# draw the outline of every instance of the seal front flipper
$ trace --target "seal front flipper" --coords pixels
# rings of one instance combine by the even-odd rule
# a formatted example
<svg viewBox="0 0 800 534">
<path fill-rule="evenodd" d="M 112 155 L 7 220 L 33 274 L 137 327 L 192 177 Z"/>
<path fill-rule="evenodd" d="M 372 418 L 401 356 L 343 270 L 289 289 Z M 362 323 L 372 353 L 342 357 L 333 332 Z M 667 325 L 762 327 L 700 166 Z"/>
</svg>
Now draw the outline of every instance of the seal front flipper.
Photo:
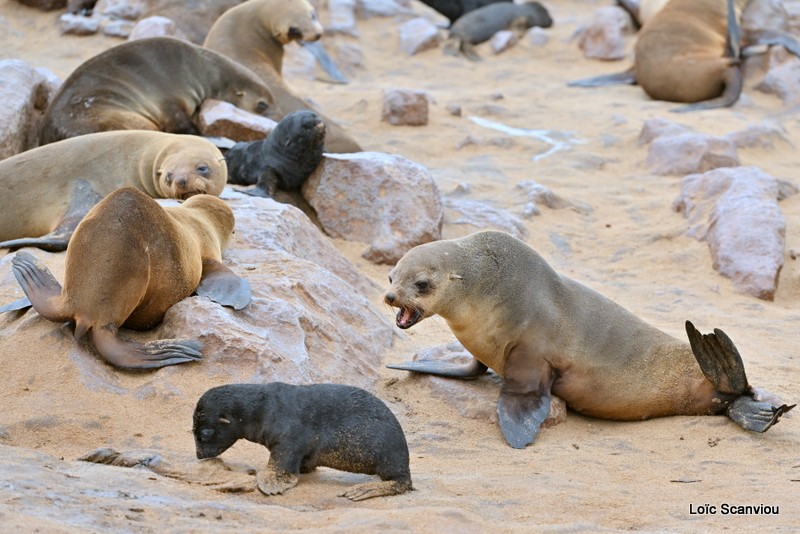
<svg viewBox="0 0 800 534">
<path fill-rule="evenodd" d="M 776 46 L 783 46 L 788 51 L 794 55 L 800 57 L 800 44 L 794 36 L 790 34 L 779 30 L 765 29 L 747 29 L 743 37 L 747 46 L 761 45 Z"/>
<path fill-rule="evenodd" d="M 476 359 L 473 358 L 471 362 L 462 366 L 454 365 L 444 362 L 433 360 L 420 360 L 408 362 L 401 364 L 394 364 L 385 366 L 391 369 L 404 370 L 451 378 L 468 379 L 475 379 L 482 375 L 487 371 L 488 367 Z"/>
<path fill-rule="evenodd" d="M 636 80 L 634 66 L 625 71 L 611 74 L 604 75 L 578 80 L 568 82 L 567 85 L 573 87 L 595 87 L 608 85 L 623 84 L 634 85 L 638 82 Z"/>
<path fill-rule="evenodd" d="M 273 458 L 271 457 L 265 469 L 257 472 L 256 477 L 256 485 L 261 492 L 266 495 L 272 495 L 281 494 L 297 485 L 299 480 L 297 475 L 279 468 Z M 271 450 L 271 455 L 274 454 Z"/>
<path fill-rule="evenodd" d="M 42 316 L 50 320 L 58 322 L 65 322 L 71 319 L 61 294 L 63 290 L 61 286 L 44 264 L 40 263 L 34 256 L 26 252 L 18 252 L 12 260 L 12 271 L 34 309 Z"/>
<path fill-rule="evenodd" d="M 117 328 L 113 325 L 106 325 L 102 327 L 95 327 L 91 329 L 91 336 L 93 344 L 102 357 L 109 363 L 119 368 L 138 369 L 157 368 L 200 360 L 202 356 L 202 344 L 195 340 L 177 340 L 171 339 L 151 341 L 143 344 L 135 341 L 118 338 Z"/>
<path fill-rule="evenodd" d="M 504 379 L 498 403 L 498 417 L 501 430 L 510 447 L 521 449 L 532 443 L 535 439 L 542 424 L 548 416 L 551 400 L 551 390 L 556 374 L 545 360 L 538 364 L 531 362 L 526 352 L 518 348 L 513 348 L 506 362 Z"/>
<path fill-rule="evenodd" d="M 325 49 L 320 41 L 316 41 L 312 42 L 308 41 L 297 41 L 312 54 L 319 65 L 327 75 L 327 77 L 319 77 L 320 81 L 326 81 L 332 83 L 347 84 L 348 80 L 335 63 Z"/>
<path fill-rule="evenodd" d="M 0 307 L 0 313 L 22 310 L 26 310 L 32 306 L 32 304 L 28 298 L 24 296 L 24 298 L 17 300 L 5 305 Z"/>
<path fill-rule="evenodd" d="M 241 310 L 251 302 L 251 292 L 249 283 L 244 279 L 234 273 L 225 265 L 215 259 L 203 259 L 203 273 L 200 283 L 195 292 L 198 296 L 204 296 L 224 306 L 232 307 L 237 310 Z"/>
</svg>

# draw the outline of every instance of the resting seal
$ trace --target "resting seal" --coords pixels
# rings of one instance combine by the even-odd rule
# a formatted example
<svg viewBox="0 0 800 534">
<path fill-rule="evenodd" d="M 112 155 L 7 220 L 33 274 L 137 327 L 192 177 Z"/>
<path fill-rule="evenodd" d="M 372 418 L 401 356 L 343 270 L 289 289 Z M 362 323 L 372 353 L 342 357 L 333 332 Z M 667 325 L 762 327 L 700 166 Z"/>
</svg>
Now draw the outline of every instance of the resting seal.
<svg viewBox="0 0 800 534">
<path fill-rule="evenodd" d="M 173 20 L 179 28 L 190 41 L 196 44 L 201 45 L 213 23 L 227 10 L 241 3 L 244 0 L 149 0 L 148 4 L 149 10 L 142 15 L 139 20 L 149 17 L 160 16 Z"/>
<path fill-rule="evenodd" d="M 149 329 L 158 324 L 171 306 L 195 292 L 219 303 L 241 309 L 250 302 L 250 286 L 221 263 L 221 254 L 234 229 L 234 216 L 227 204 L 216 196 L 195 195 L 176 208 L 163 208 L 153 199 L 133 188 L 122 188 L 110 194 L 97 204 L 79 224 L 67 248 L 63 289 L 44 265 L 28 253 L 18 252 L 12 260 L 12 270 L 34 309 L 42 316 L 53 321 L 75 323 L 75 339 L 81 339 L 88 332 L 97 351 L 110 364 L 123 368 L 156 368 L 200 359 L 201 344 L 194 340 L 158 340 L 143 344 L 118 338 L 118 328 L 122 326 L 139 330 Z"/>
<path fill-rule="evenodd" d="M 510 2 L 513 0 L 420 0 L 425 4 L 444 16 L 453 24 L 459 18 L 465 14 L 490 4 L 498 2 Z"/>
<path fill-rule="evenodd" d="M 262 140 L 237 143 L 224 154 L 229 171 L 229 183 L 243 185 L 257 185 L 256 189 L 243 191 L 254 195 L 273 197 L 278 189 L 289 191 L 298 190 L 308 177 L 317 167 L 322 160 L 325 137 L 325 124 L 313 111 L 302 110 L 291 113 L 282 119 L 268 137 Z"/>
<path fill-rule="evenodd" d="M 158 130 L 173 133 L 200 134 L 195 122 L 195 114 L 204 99 L 215 99 L 228 102 L 244 110 L 278 120 L 283 116 L 280 106 L 275 105 L 271 90 L 252 72 L 218 53 L 177 39 L 159 37 L 138 40 L 115 46 L 84 62 L 64 82 L 45 112 L 40 138 L 42 145 L 83 134 L 111 130 Z"/>
<path fill-rule="evenodd" d="M 339 384 L 321 384 L 302 386 L 274 382 L 266 384 L 231 384 L 213 388 L 204 393 L 197 403 L 193 418 L 193 431 L 198 459 L 212 458 L 221 454 L 241 438 L 261 444 L 270 449 L 270 458 L 266 469 L 257 473 L 257 487 L 266 495 L 280 494 L 297 485 L 299 473 L 307 473 L 320 466 L 346 471 L 380 476 L 381 480 L 358 485 L 339 495 L 355 501 L 376 497 L 403 493 L 412 489 L 407 442 L 402 429 L 395 416 L 384 403 L 363 389 Z"/>
<path fill-rule="evenodd" d="M 490 368 L 504 379 L 498 404 L 499 425 L 509 445 L 520 449 L 533 442 L 549 410 L 551 393 L 563 399 L 574 410 L 593 417 L 630 421 L 670 415 L 703 415 L 726 413 L 745 429 L 764 432 L 793 406 L 765 403 L 748 384 L 740 356 L 720 331 L 704 338 L 686 323 L 693 347 L 654 328 L 599 293 L 555 272 L 535 251 L 517 239 L 501 232 L 480 232 L 461 239 L 434 242 L 415 247 L 404 256 L 390 273 L 391 290 L 385 295 L 385 302 L 399 309 L 395 324 L 405 329 L 436 313 L 444 318 L 457 338 L 476 359 L 466 368 L 454 368 L 432 362 L 418 361 L 388 367 L 460 378 L 475 378 Z"/>
<path fill-rule="evenodd" d="M 145 131 L 115 131 L 84 135 L 43 146 L 0 161 L 0 189 L 11 192 L 0 196 L 0 248 L 35 246 L 52 251 L 64 250 L 76 226 L 94 204 L 113 191 L 124 186 L 134 187 L 155 198 L 170 198 L 185 199 L 196 194 L 220 195 L 226 182 L 227 172 L 223 156 L 213 144 L 200 137 Z"/>
<path fill-rule="evenodd" d="M 474 51 L 474 46 L 488 40 L 499 31 L 509 29 L 520 32 L 535 26 L 546 28 L 552 26 L 552 19 L 544 6 L 537 2 L 529 2 L 522 4 L 516 4 L 509 2 L 499 2 L 490 4 L 467 13 L 451 25 L 447 41 L 444 46 L 444 52 L 457 56 L 460 51 L 470 60 L 477 60 L 481 57 Z"/>
<path fill-rule="evenodd" d="M 310 108 L 309 104 L 294 94 L 284 82 L 281 74 L 284 46 L 293 41 L 304 42 L 314 42 L 320 39 L 323 29 L 312 6 L 305 0 L 250 0 L 229 10 L 216 21 L 209 32 L 203 46 L 231 58 L 256 73 L 272 91 L 277 106 L 285 113 Z M 327 134 L 325 150 L 329 152 L 346 153 L 358 152 L 362 150 L 358 143 L 339 125 L 315 109 L 326 124 Z"/>
</svg>

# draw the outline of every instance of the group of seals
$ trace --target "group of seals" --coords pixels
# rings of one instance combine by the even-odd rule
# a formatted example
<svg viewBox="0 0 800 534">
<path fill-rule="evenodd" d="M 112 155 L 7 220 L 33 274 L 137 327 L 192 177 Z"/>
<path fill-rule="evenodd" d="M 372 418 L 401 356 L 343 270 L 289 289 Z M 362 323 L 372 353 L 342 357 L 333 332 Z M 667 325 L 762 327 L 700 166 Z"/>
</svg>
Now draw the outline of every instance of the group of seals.
<svg viewBox="0 0 800 534">
<path fill-rule="evenodd" d="M 110 193 L 86 215 L 77 227 L 67 249 L 63 289 L 44 265 L 28 252 L 18 252 L 12 260 L 12 271 L 30 301 L 5 306 L 0 311 L 8 311 L 32 305 L 41 316 L 53 321 L 75 323 L 75 339 L 81 340 L 88 332 L 95 348 L 108 363 L 121 368 L 155 368 L 198 360 L 202 345 L 196 340 L 162 340 L 140 343 L 118 337 L 119 327 L 145 330 L 157 325 L 171 306 L 195 292 L 221 304 L 241 309 L 251 301 L 249 284 L 229 270 L 221 261 L 221 252 L 225 248 L 234 228 L 234 214 L 224 201 L 212 195 L 194 195 L 178 207 L 163 208 L 155 201 L 137 189 L 126 187 Z"/>
<path fill-rule="evenodd" d="M 269 448 L 270 456 L 266 469 L 257 473 L 257 487 L 266 495 L 280 494 L 298 484 L 298 474 L 307 473 L 320 466 L 351 472 L 378 475 L 382 481 L 360 484 L 340 495 L 355 501 L 376 497 L 403 493 L 412 489 L 408 448 L 402 428 L 391 410 L 379 399 L 362 389 L 338 384 L 320 384 L 301 386 L 275 382 L 264 384 L 230 384 L 209 389 L 198 401 L 192 418 L 197 459 L 213 458 L 221 454 L 241 438 Z"/>
<path fill-rule="evenodd" d="M 470 60 L 479 60 L 480 56 L 474 51 L 474 46 L 488 40 L 499 31 L 508 29 L 520 33 L 534 26 L 549 28 L 552 24 L 552 20 L 546 8 L 537 1 L 520 4 L 509 2 L 501 2 L 493 3 L 466 13 L 451 25 L 448 38 L 444 48 L 445 52 L 452 55 L 462 53 Z"/>
<path fill-rule="evenodd" d="M 309 104 L 294 94 L 284 82 L 281 73 L 285 45 L 293 41 L 302 42 L 314 42 L 319 40 L 324 30 L 312 5 L 305 0 L 250 0 L 227 11 L 214 23 L 205 40 L 204 47 L 222 54 L 255 72 L 271 90 L 277 106 L 285 113 L 310 108 Z M 362 151 L 360 145 L 338 124 L 317 111 L 326 124 L 327 134 L 325 148 L 327 152 L 349 153 Z"/>
<path fill-rule="evenodd" d="M 79 136 L 36 148 L 0 161 L 0 189 L 9 192 L 0 196 L 0 249 L 33 246 L 52 251 L 65 250 L 72 233 L 82 218 L 100 199 L 118 188 L 129 186 L 140 190 L 155 198 L 170 198 L 185 199 L 196 194 L 220 195 L 226 182 L 227 172 L 224 158 L 215 146 L 201 137 L 148 131 L 112 131 Z"/>
<path fill-rule="evenodd" d="M 533 442 L 549 410 L 551 395 L 557 395 L 573 409 L 585 415 L 616 420 L 636 420 L 669 415 L 699 415 L 724 413 L 747 430 L 763 432 L 792 408 L 752 389 L 747 382 L 741 358 L 732 343 L 719 331 L 710 336 L 702 336 L 687 322 L 691 345 L 678 340 L 649 325 L 614 302 L 583 285 L 557 273 L 528 245 L 505 233 L 485 231 L 460 239 L 421 244 L 408 252 L 390 272 L 390 287 L 384 302 L 398 309 L 396 326 L 405 329 L 432 315 L 440 315 L 474 359 L 467 367 L 454 367 L 431 361 L 416 361 L 388 367 L 455 378 L 475 378 L 490 368 L 504 379 L 498 403 L 499 422 L 503 435 L 511 446 L 520 449 Z"/>
</svg>

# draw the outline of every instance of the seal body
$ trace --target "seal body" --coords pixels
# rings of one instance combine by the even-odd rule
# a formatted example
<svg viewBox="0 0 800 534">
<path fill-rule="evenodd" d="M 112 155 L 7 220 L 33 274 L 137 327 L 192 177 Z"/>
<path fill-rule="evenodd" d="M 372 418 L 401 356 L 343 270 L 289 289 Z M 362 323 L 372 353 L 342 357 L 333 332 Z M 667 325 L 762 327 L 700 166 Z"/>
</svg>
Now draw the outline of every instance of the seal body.
<svg viewBox="0 0 800 534">
<path fill-rule="evenodd" d="M 448 18 L 451 24 L 465 14 L 490 4 L 498 2 L 510 2 L 513 0 L 422 0 L 423 3 Z"/>
<path fill-rule="evenodd" d="M 308 177 L 317 167 L 322 160 L 326 130 L 325 124 L 316 113 L 308 110 L 302 110 L 291 113 L 282 119 L 268 137 L 262 140 L 238 143 L 226 152 L 225 156 L 229 172 L 229 183 L 247 185 L 257 184 L 260 192 L 272 197 L 277 189 L 291 191 L 299 189 Z"/>
<path fill-rule="evenodd" d="M 175 133 L 199 134 L 194 115 L 204 99 L 215 99 L 228 102 L 244 110 L 279 120 L 283 115 L 269 88 L 249 70 L 222 55 L 195 45 L 171 38 L 148 38 L 117 45 L 84 62 L 63 83 L 44 115 L 41 133 L 41 144 L 51 143 L 62 139 L 100 131 L 129 129 L 154 130 Z"/>
<path fill-rule="evenodd" d="M 185 199 L 196 194 L 220 195 L 226 182 L 227 171 L 223 156 L 213 144 L 200 137 L 147 131 L 116 131 L 90 134 L 61 141 L 30 150 L 7 159 L 0 161 L 0 186 L 7 194 L 0 195 L 0 247 L 38 246 L 50 250 L 63 250 L 79 221 L 99 199 L 122 187 L 134 187 L 152 197 Z"/>
<path fill-rule="evenodd" d="M 12 270 L 36 311 L 48 320 L 74 322 L 76 340 L 89 333 L 96 350 L 110 363 L 118 367 L 135 368 L 159 367 L 199 359 L 201 346 L 197 341 L 165 340 L 141 344 L 116 337 L 119 326 L 145 331 L 157 325 L 171 306 L 195 292 L 241 310 L 250 300 L 249 285 L 221 264 L 221 253 L 233 232 L 234 218 L 229 207 L 217 196 L 195 195 L 176 208 L 162 208 L 157 202 L 138 190 L 126 187 L 113 192 L 96 205 L 79 224 L 67 249 L 63 289 L 45 267 L 30 254 L 21 251 L 12 259 Z"/>
<path fill-rule="evenodd" d="M 244 0 L 150 0 L 148 3 L 149 9 L 140 19 L 155 16 L 160 16 L 172 19 L 190 41 L 198 45 L 202 44 L 212 25 L 225 11 L 241 3 Z"/>
<path fill-rule="evenodd" d="M 661 416 L 722 413 L 740 396 L 757 403 L 750 388 L 735 390 L 711 382 L 689 345 L 658 330 L 599 293 L 554 271 L 534 250 L 510 235 L 497 232 L 480 232 L 462 239 L 436 242 L 415 247 L 400 260 L 390 274 L 391 288 L 384 300 L 398 309 L 396 325 L 405 329 L 434 314 L 442 316 L 461 343 L 476 359 L 469 370 L 442 370 L 440 366 L 419 362 L 389 367 L 466 378 L 473 377 L 490 368 L 504 379 L 498 407 L 501 428 L 510 445 L 522 448 L 533 440 L 548 411 L 551 392 L 564 400 L 571 408 L 588 416 L 619 420 L 638 420 Z M 758 407 L 772 414 L 772 405 Z"/>
<path fill-rule="evenodd" d="M 198 459 L 212 458 L 221 454 L 240 439 L 262 444 L 270 450 L 269 464 L 257 477 L 259 489 L 266 494 L 281 493 L 297 484 L 297 474 L 306 473 L 320 466 L 351 472 L 378 475 L 383 481 L 366 483 L 353 488 L 341 495 L 354 500 L 401 493 L 411 489 L 408 448 L 402 428 L 394 415 L 383 402 L 363 389 L 345 385 L 325 384 L 298 386 L 275 382 L 266 384 L 230 384 L 209 389 L 198 401 L 193 415 L 193 431 Z"/>
<path fill-rule="evenodd" d="M 205 40 L 204 47 L 229 57 L 256 73 L 271 90 L 278 107 L 285 113 L 310 108 L 309 104 L 294 94 L 284 81 L 281 74 L 284 51 L 283 47 L 293 41 L 304 42 L 316 42 L 324 32 L 314 9 L 306 0 L 250 0 L 227 11 L 214 23 Z M 327 131 L 326 151 L 342 153 L 359 152 L 362 148 L 342 127 L 320 112 L 315 110 L 325 122 Z"/>
</svg>

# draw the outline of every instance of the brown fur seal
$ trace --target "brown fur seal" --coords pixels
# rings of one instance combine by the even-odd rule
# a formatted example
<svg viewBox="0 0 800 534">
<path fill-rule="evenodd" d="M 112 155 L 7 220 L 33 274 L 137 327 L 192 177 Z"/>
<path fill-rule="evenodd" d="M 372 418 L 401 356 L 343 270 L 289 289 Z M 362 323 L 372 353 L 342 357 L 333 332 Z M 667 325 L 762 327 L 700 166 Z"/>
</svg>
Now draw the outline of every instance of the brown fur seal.
<svg viewBox="0 0 800 534">
<path fill-rule="evenodd" d="M 740 37 L 739 22 L 741 10 L 750 0 L 728 0 L 724 3 L 719 0 L 670 0 L 666 4 L 653 2 L 651 18 L 643 25 L 636 42 L 634 67 L 624 72 L 571 82 L 571 86 L 589 87 L 617 83 L 638 83 L 652 99 L 691 104 L 672 111 L 691 111 L 731 106 L 739 99 L 743 83 L 743 76 L 740 67 L 740 47 L 758 44 L 783 45 L 793 54 L 800 56 L 800 44 L 791 35 L 773 30 L 768 31 L 748 30 L 745 40 Z"/>
<path fill-rule="evenodd" d="M 47 109 L 42 124 L 41 145 L 92 132 L 112 130 L 158 130 L 173 133 L 199 134 L 194 117 L 203 100 L 212 99 L 226 101 L 244 110 L 278 120 L 284 115 L 279 106 L 275 105 L 271 91 L 255 74 L 221 54 L 176 39 L 159 37 L 138 40 L 115 46 L 84 62 L 64 82 Z"/>
<path fill-rule="evenodd" d="M 670 415 L 698 415 L 726 413 L 745 429 L 763 432 L 792 407 L 763 401 L 747 382 L 741 359 L 732 344 L 720 343 L 720 333 L 697 344 L 698 334 L 688 321 L 686 326 L 695 349 L 649 325 L 601 294 L 555 272 L 533 249 L 512 236 L 498 232 L 480 232 L 461 239 L 435 242 L 415 247 L 404 256 L 390 273 L 391 290 L 385 295 L 385 302 L 399 309 L 395 324 L 405 329 L 436 313 L 444 318 L 457 338 L 476 359 L 466 368 L 453 368 L 433 362 L 418 361 L 388 367 L 452 377 L 473 378 L 491 368 L 504 379 L 497 407 L 501 429 L 510 446 L 521 449 L 534 440 L 548 412 L 552 393 L 563 399 L 569 407 L 585 415 L 616 420 L 637 420 Z"/>
<path fill-rule="evenodd" d="M 320 384 L 299 386 L 275 382 L 266 384 L 232 384 L 212 388 L 202 395 L 195 408 L 193 423 L 197 459 L 217 457 L 240 439 L 262 444 L 270 450 L 268 467 L 257 474 L 258 489 L 267 495 L 280 494 L 298 484 L 298 474 L 307 473 L 319 466 L 346 471 L 380 476 L 382 481 L 360 484 L 340 495 L 355 501 L 376 497 L 403 493 L 412 489 L 408 448 L 402 428 L 394 415 L 384 403 L 363 389 L 339 384 Z"/>
<path fill-rule="evenodd" d="M 278 107 L 285 113 L 310 108 L 309 104 L 291 92 L 281 75 L 284 46 L 293 41 L 317 41 L 323 33 L 323 27 L 319 22 L 314 8 L 305 0 L 250 0 L 229 10 L 214 23 L 204 43 L 204 47 L 213 50 L 234 60 L 257 73 L 271 89 Z M 326 123 L 327 133 L 325 149 L 329 152 L 348 153 L 361 151 L 359 144 L 336 123 L 316 110 Z"/>
<path fill-rule="evenodd" d="M 142 344 L 118 337 L 118 328 L 123 326 L 139 330 L 151 329 L 158 324 L 171 306 L 195 292 L 221 304 L 240 309 L 250 302 L 250 286 L 221 263 L 221 256 L 234 228 L 234 214 L 223 200 L 209 195 L 195 195 L 176 208 L 163 208 L 153 199 L 133 188 L 122 188 L 108 195 L 91 210 L 77 227 L 67 249 L 63 289 L 43 264 L 30 254 L 19 251 L 12 260 L 13 273 L 36 311 L 48 320 L 75 323 L 75 337 L 80 340 L 88 331 L 94 346 L 102 357 L 112 365 L 123 368 L 154 368 L 197 360 L 201 357 L 201 344 L 194 340 L 159 340 Z"/>
<path fill-rule="evenodd" d="M 452 55 L 458 55 L 460 51 L 470 60 L 479 60 L 480 56 L 474 51 L 474 46 L 488 40 L 499 31 L 509 29 L 520 33 L 534 26 L 545 28 L 552 26 L 552 20 L 546 8 L 538 2 L 529 2 L 522 4 L 517 4 L 510 2 L 499 2 L 490 4 L 467 13 L 454 22 L 450 28 L 448 39 L 444 46 L 444 51 Z"/>
<path fill-rule="evenodd" d="M 226 182 L 227 174 L 224 157 L 212 143 L 200 137 L 145 131 L 115 131 L 84 135 L 43 146 L 0 161 L 0 189 L 11 192 L 0 196 L 0 248 L 35 246 L 52 251 L 65 250 L 72 233 L 82 217 L 103 197 L 123 186 L 135 187 L 154 198 L 170 198 L 185 199 L 196 194 L 220 195 Z"/>
</svg>

